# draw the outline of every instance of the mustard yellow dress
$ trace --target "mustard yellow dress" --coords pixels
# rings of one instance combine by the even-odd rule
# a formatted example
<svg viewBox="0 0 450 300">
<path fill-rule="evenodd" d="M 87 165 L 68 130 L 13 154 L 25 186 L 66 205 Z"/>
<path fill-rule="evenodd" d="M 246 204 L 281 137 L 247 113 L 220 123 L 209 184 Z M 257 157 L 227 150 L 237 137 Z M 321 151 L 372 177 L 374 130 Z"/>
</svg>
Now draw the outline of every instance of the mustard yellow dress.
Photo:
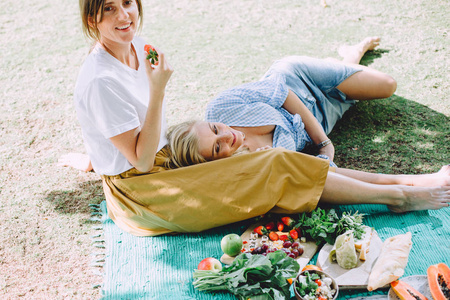
<svg viewBox="0 0 450 300">
<path fill-rule="evenodd" d="M 111 176 L 102 175 L 103 184 L 109 216 L 120 228 L 136 236 L 152 236 L 175 232 L 197 232 L 254 217 L 270 212 L 286 214 L 311 211 L 315 208 L 321 196 L 329 169 L 328 161 L 305 154 L 279 148 L 240 155 L 224 159 L 172 170 L 164 169 L 163 164 L 169 152 L 164 147 L 156 156 L 154 169 L 147 173 L 141 173 L 134 168 L 119 175 Z"/>
</svg>

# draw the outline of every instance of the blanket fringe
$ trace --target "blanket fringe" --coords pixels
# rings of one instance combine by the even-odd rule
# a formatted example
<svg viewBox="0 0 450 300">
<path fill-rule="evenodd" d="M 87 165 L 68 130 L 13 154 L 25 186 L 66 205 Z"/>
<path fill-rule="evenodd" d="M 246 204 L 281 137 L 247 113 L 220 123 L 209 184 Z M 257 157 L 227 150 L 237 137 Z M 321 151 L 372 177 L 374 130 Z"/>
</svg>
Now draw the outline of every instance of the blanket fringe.
<svg viewBox="0 0 450 300">
<path fill-rule="evenodd" d="M 91 228 L 96 232 L 91 236 L 92 244 L 96 249 L 105 249 L 105 242 L 103 232 L 103 226 L 97 224 L 102 222 L 102 215 L 101 205 L 97 204 L 89 204 L 91 211 L 91 216 L 90 221 L 96 223 Z M 104 274 L 103 269 L 105 262 L 105 258 L 106 254 L 104 250 L 100 252 L 95 252 L 91 253 L 92 258 L 90 265 L 92 269 L 92 273 L 97 276 L 101 277 L 101 283 L 93 284 L 92 288 L 94 289 L 103 288 L 103 284 Z"/>
</svg>

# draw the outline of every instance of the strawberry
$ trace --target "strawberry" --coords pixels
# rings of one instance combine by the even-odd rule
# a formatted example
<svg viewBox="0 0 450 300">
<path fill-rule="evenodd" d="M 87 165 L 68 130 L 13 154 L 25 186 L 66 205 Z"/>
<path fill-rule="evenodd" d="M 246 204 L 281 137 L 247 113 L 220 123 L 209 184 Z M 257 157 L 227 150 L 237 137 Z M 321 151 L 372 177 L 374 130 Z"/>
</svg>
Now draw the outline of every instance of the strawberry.
<svg viewBox="0 0 450 300">
<path fill-rule="evenodd" d="M 293 226 L 295 222 L 292 218 L 288 217 L 284 217 L 280 219 L 282 220 L 282 221 L 286 226 L 291 227 Z"/>
<path fill-rule="evenodd" d="M 296 240 L 294 239 L 298 239 L 298 231 L 297 233 L 296 229 L 293 229 L 289 231 L 289 233 L 292 238 L 292 239 Z"/>
<path fill-rule="evenodd" d="M 268 233 L 267 229 L 263 226 L 262 225 L 257 227 L 253 230 L 253 231 L 259 235 L 261 236 L 266 234 Z"/>
<path fill-rule="evenodd" d="M 280 222 L 277 222 L 277 227 L 278 231 L 283 231 L 284 229 L 284 224 Z"/>
<path fill-rule="evenodd" d="M 279 240 L 279 237 L 277 233 L 272 231 L 273 232 L 270 232 L 269 236 L 270 240 L 275 241 Z"/>
<path fill-rule="evenodd" d="M 280 234 L 279 239 L 284 241 L 289 239 L 290 238 L 286 235 L 281 235 Z"/>
<path fill-rule="evenodd" d="M 144 51 L 148 54 L 147 55 L 146 59 L 151 60 L 151 63 L 157 65 L 158 59 L 158 54 L 155 49 L 155 48 L 150 45 L 145 45 L 144 47 Z"/>
<path fill-rule="evenodd" d="M 265 225 L 265 226 L 268 231 L 269 229 L 269 231 L 274 229 L 275 228 L 275 224 L 274 222 L 270 222 Z"/>
</svg>

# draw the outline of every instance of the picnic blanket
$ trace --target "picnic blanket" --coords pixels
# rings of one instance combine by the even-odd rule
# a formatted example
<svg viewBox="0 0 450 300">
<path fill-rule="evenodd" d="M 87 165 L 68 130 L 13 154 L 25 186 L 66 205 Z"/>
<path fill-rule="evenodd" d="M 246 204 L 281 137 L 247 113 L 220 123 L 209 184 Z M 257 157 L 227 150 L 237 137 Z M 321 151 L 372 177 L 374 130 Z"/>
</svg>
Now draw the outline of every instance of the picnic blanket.
<svg viewBox="0 0 450 300">
<path fill-rule="evenodd" d="M 103 230 L 103 238 L 105 250 L 105 261 L 103 267 L 103 280 L 102 289 L 103 299 L 195 299 L 199 300 L 220 299 L 238 299 L 227 292 L 214 294 L 196 291 L 192 285 L 192 273 L 202 259 L 208 257 L 220 258 L 222 254 L 220 243 L 223 236 L 230 233 L 242 234 L 248 226 L 252 225 L 253 220 L 248 220 L 198 233 L 156 236 L 157 237 L 135 237 L 119 229 L 107 215 L 106 203 L 102 202 L 100 206 L 101 221 Z M 450 266 L 450 207 L 435 211 L 424 211 L 401 214 L 394 214 L 381 205 L 336 206 L 338 213 L 345 211 L 358 211 L 366 214 L 364 220 L 365 224 L 375 228 L 382 240 L 392 236 L 410 231 L 412 235 L 413 245 L 406 270 L 404 276 L 417 275 L 425 275 L 428 265 L 443 262 Z M 380 290 L 370 293 L 364 290 L 342 290 L 339 295 L 338 299 L 346 299 L 358 296 L 363 296 L 377 294 L 387 294 L 388 290 Z M 317 258 L 317 254 L 310 262 L 315 263 Z"/>
</svg>

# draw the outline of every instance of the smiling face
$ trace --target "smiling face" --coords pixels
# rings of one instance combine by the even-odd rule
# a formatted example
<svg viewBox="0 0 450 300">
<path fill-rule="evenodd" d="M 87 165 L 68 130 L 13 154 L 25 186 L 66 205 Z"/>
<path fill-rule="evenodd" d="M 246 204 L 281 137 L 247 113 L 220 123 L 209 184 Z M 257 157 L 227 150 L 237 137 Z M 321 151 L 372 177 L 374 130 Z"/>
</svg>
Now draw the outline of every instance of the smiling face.
<svg viewBox="0 0 450 300">
<path fill-rule="evenodd" d="M 100 39 L 102 43 L 107 45 L 110 49 L 122 44 L 129 44 L 133 39 L 136 33 L 138 27 L 140 10 L 139 12 L 138 4 L 136 0 L 129 1 L 117 0 L 106 0 L 103 11 L 103 17 L 101 10 L 97 14 L 97 28 L 100 33 Z"/>
<path fill-rule="evenodd" d="M 243 132 L 234 129 L 222 123 L 214 122 L 199 122 L 194 125 L 193 129 L 196 133 L 198 137 L 199 152 L 205 159 L 209 161 L 229 157 L 235 153 L 244 143 L 245 136 Z"/>
</svg>

